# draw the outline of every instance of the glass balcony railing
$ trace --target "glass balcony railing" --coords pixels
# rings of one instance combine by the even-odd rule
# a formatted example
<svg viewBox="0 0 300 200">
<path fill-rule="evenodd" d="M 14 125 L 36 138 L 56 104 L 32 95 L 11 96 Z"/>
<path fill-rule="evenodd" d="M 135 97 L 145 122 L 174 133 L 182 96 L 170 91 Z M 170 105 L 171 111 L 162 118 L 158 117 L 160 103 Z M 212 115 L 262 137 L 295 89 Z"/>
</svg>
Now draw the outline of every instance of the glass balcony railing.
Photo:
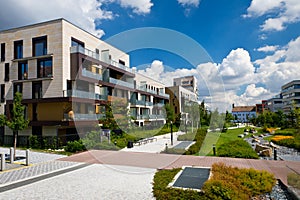
<svg viewBox="0 0 300 200">
<path fill-rule="evenodd" d="M 99 54 L 95 52 L 80 46 L 73 46 L 71 47 L 70 48 L 70 52 L 73 53 L 81 53 L 88 56 L 103 62 L 105 62 L 103 58 L 102 60 L 100 55 L 101 54 Z M 115 61 L 111 60 L 109 60 L 109 63 L 106 63 L 112 65 L 118 68 L 122 69 L 131 73 L 134 73 L 134 70 L 130 68 Z"/>
<path fill-rule="evenodd" d="M 89 71 L 85 69 L 82 70 L 82 75 L 86 77 L 92 78 L 98 80 L 103 80 L 103 78 L 101 74 L 99 74 Z"/>
<path fill-rule="evenodd" d="M 117 85 L 120 85 L 134 89 L 132 88 L 134 88 L 134 84 L 132 83 L 127 82 L 113 78 L 110 77 L 109 80 L 109 82 Z"/>
<path fill-rule="evenodd" d="M 64 120 L 69 120 L 67 121 L 74 120 L 97 120 L 105 118 L 105 114 L 80 114 L 76 113 L 71 117 L 68 115 L 70 114 L 64 113 Z"/>
<path fill-rule="evenodd" d="M 79 90 L 68 90 L 64 92 L 64 96 L 67 97 L 75 97 L 89 99 L 106 100 L 108 99 L 108 96 L 104 94 L 98 94 L 90 92 L 83 91 Z"/>
<path fill-rule="evenodd" d="M 150 106 L 153 106 L 153 102 L 151 102 L 140 100 L 130 100 L 130 103 L 134 105 Z"/>
<path fill-rule="evenodd" d="M 165 116 L 163 115 L 153 115 L 146 114 L 142 115 L 132 115 L 132 117 L 133 117 L 137 120 L 158 120 L 165 119 Z"/>
</svg>

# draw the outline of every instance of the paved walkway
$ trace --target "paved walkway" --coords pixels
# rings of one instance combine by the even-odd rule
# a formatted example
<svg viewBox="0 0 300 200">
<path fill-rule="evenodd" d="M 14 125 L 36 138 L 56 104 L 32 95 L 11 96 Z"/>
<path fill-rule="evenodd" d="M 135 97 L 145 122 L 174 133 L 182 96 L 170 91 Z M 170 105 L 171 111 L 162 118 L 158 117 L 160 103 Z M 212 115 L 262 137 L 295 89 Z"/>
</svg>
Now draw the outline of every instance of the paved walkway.
<svg viewBox="0 0 300 200">
<path fill-rule="evenodd" d="M 154 169 L 159 169 L 166 168 L 164 169 L 178 168 L 184 166 L 194 166 L 211 167 L 213 163 L 223 162 L 225 164 L 242 168 L 252 168 L 262 170 L 266 170 L 274 174 L 276 178 L 281 179 L 283 183 L 287 184 L 287 174 L 294 171 L 300 174 L 300 162 L 292 161 L 277 161 L 265 160 L 243 159 L 233 158 L 211 157 L 198 156 L 176 155 L 165 154 L 149 153 L 133 152 L 111 151 L 93 150 L 91 151 L 85 152 L 78 154 L 65 158 L 61 158 L 60 160 L 77 162 L 81 162 L 93 164 L 97 163 L 100 164 L 118 165 L 131 166 Z"/>
</svg>

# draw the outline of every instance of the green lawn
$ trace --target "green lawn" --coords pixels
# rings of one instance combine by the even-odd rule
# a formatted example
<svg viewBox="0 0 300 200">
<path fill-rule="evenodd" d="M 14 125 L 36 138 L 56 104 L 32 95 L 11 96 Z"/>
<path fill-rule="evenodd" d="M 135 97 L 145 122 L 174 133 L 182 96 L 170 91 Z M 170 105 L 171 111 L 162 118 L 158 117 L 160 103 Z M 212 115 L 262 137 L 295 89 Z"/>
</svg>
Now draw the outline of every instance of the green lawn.
<svg viewBox="0 0 300 200">
<path fill-rule="evenodd" d="M 213 156 L 213 145 L 216 145 L 216 149 L 218 149 L 222 144 L 231 142 L 237 140 L 243 140 L 243 139 L 238 137 L 238 135 L 243 134 L 245 128 L 239 128 L 235 129 L 228 129 L 227 132 L 223 133 L 217 132 L 213 132 L 207 133 L 207 135 L 202 146 L 200 151 L 197 155 L 205 156 L 205 155 L 209 156 Z"/>
</svg>

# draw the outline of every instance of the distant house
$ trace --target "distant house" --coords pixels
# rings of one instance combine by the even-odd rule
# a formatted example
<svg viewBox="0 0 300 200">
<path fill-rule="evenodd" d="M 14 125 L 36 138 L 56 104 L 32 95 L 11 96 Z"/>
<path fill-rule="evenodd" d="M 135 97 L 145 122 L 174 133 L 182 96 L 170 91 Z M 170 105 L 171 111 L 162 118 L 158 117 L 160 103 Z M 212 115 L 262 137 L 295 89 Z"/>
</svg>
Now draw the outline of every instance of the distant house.
<svg viewBox="0 0 300 200">
<path fill-rule="evenodd" d="M 234 104 L 233 103 L 232 114 L 234 118 L 234 122 L 241 123 L 245 123 L 249 122 L 250 119 L 256 117 L 256 106 L 234 106 Z"/>
</svg>

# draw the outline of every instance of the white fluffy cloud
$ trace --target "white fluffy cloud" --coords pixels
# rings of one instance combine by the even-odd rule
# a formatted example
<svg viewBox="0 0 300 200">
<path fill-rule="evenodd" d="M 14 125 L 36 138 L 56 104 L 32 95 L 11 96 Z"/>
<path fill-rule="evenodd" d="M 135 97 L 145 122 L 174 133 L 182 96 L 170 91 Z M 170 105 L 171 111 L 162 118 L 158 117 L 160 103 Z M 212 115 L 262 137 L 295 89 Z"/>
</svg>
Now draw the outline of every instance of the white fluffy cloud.
<svg viewBox="0 0 300 200">
<path fill-rule="evenodd" d="M 256 51 L 263 52 L 273 52 L 277 50 L 278 49 L 278 45 L 273 46 L 267 45 L 266 46 L 258 48 L 259 49 L 255 49 Z"/>
<path fill-rule="evenodd" d="M 221 111 L 230 110 L 233 103 L 237 105 L 254 105 L 272 97 L 279 93 L 282 85 L 295 79 L 299 79 L 300 75 L 300 59 L 299 55 L 300 47 L 300 36 L 286 45 L 282 47 L 276 46 L 268 46 L 262 47 L 259 51 L 269 52 L 269 55 L 261 59 L 252 62 L 249 53 L 245 49 L 239 48 L 231 51 L 221 63 L 204 63 L 199 65 L 194 69 L 175 69 L 171 71 L 165 67 L 161 61 L 154 61 L 144 70 L 139 71 L 144 74 L 152 77 L 165 83 L 166 86 L 171 86 L 173 82 L 173 78 L 190 75 L 194 75 L 198 80 L 199 96 L 204 99 L 211 109 L 217 108 Z M 254 65 L 258 68 L 256 74 Z"/>
<path fill-rule="evenodd" d="M 250 5 L 247 10 L 247 14 L 243 16 L 246 17 L 259 17 L 265 15 L 266 15 L 266 19 L 265 20 L 263 24 L 261 25 L 261 29 L 264 31 L 269 31 L 273 30 L 278 31 L 284 30 L 288 24 L 295 23 L 300 21 L 300 1 L 298 0 L 252 0 L 251 5 Z M 273 15 L 267 15 L 268 14 L 272 13 L 271 14 Z"/>
<path fill-rule="evenodd" d="M 0 30 L 26 25 L 59 18 L 64 18 L 77 25 L 87 31 L 99 37 L 103 36 L 104 31 L 96 28 L 95 21 L 98 23 L 104 20 L 112 20 L 117 14 L 103 8 L 103 4 L 115 2 L 119 4 L 122 7 L 131 9 L 138 14 L 145 14 L 149 13 L 152 6 L 151 0 L 75 0 L 53 0 L 49 1 L 43 0 L 28 0 L 24 1 L 12 0 L 1 2 L 0 23 Z"/>
<path fill-rule="evenodd" d="M 198 7 L 200 3 L 200 0 L 177 0 L 180 5 L 185 6 L 193 6 Z"/>
<path fill-rule="evenodd" d="M 87 31 L 91 33 L 100 37 L 104 34 L 103 30 L 97 30 L 94 21 L 97 20 L 109 20 L 113 18 L 113 12 L 101 9 L 102 4 L 101 1 L 93 0 L 79 0 L 75 1 L 71 0 L 66 0 L 62 1 L 58 0 L 47 1 L 43 0 L 27 0 L 25 1 L 11 0 L 9 1 L 3 1 L 1 4 L 1 9 L 0 16 L 1 20 L 0 25 L 0 29 L 5 29 L 28 24 L 36 23 L 53 19 L 60 18 L 64 18 L 81 27 Z"/>
<path fill-rule="evenodd" d="M 151 0 L 117 0 L 117 2 L 119 2 L 122 7 L 128 8 L 132 8 L 134 13 L 139 14 L 146 14 L 150 13 L 151 9 L 152 5 L 153 7 L 153 2 L 152 4 Z"/>
</svg>

